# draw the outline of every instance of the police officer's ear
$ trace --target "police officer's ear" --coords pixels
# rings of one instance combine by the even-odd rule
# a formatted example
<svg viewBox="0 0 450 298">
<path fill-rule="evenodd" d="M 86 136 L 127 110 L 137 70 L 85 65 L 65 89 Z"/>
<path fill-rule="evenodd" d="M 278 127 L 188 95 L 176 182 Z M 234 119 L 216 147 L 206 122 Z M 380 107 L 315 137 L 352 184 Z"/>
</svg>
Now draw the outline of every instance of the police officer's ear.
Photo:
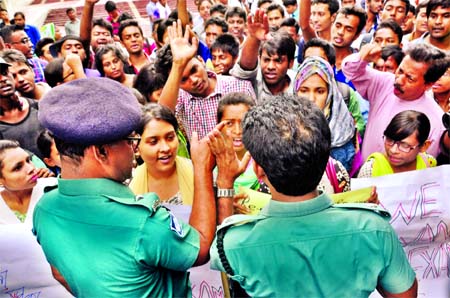
<svg viewBox="0 0 450 298">
<path fill-rule="evenodd" d="M 254 172 L 259 180 L 264 180 L 266 177 L 266 175 L 263 168 L 260 166 L 253 160 L 253 168 Z"/>
<path fill-rule="evenodd" d="M 103 161 L 107 159 L 107 151 L 105 147 L 106 146 L 100 145 L 96 146 L 93 146 L 93 149 L 95 158 L 101 161 Z"/>
</svg>

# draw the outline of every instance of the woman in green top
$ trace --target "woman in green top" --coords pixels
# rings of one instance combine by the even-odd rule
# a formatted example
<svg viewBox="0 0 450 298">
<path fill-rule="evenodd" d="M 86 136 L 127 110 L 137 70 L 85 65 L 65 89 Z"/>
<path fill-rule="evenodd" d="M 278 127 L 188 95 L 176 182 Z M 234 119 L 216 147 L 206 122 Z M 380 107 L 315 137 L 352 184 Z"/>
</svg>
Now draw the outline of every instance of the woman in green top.
<svg viewBox="0 0 450 298">
<path fill-rule="evenodd" d="M 370 155 L 358 174 L 358 178 L 375 177 L 390 174 L 422 169 L 436 166 L 436 161 L 434 157 L 425 153 L 431 143 L 428 139 L 430 131 L 430 122 L 426 115 L 420 112 L 409 110 L 397 113 L 391 121 L 384 132 L 384 137 L 385 153 L 376 152 Z"/>
</svg>

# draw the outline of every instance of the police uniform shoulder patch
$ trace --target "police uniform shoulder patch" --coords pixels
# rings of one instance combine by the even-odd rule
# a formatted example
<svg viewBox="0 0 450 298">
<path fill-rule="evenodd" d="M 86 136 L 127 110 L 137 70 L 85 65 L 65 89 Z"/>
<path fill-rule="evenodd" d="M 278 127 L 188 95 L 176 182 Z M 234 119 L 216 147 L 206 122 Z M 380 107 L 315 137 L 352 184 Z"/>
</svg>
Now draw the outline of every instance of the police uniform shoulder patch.
<svg viewBox="0 0 450 298">
<path fill-rule="evenodd" d="M 142 206 L 146 208 L 150 211 L 150 216 L 152 216 L 157 210 L 160 206 L 160 201 L 158 196 L 154 193 L 145 193 L 147 194 L 133 196 L 135 197 L 134 198 L 126 197 L 128 198 L 110 196 L 108 195 L 103 195 L 109 199 L 122 204 L 129 205 L 133 205 Z"/>
<path fill-rule="evenodd" d="M 366 210 L 374 212 L 383 217 L 386 219 L 390 219 L 391 217 L 390 213 L 384 208 L 381 206 L 377 204 L 371 203 L 343 203 L 341 204 L 333 204 L 332 207 L 339 208 L 353 209 L 357 209 Z"/>
<path fill-rule="evenodd" d="M 182 225 L 175 216 L 169 209 L 168 212 L 170 216 L 170 229 L 174 232 L 180 237 L 184 237 L 184 233 Z"/>
</svg>

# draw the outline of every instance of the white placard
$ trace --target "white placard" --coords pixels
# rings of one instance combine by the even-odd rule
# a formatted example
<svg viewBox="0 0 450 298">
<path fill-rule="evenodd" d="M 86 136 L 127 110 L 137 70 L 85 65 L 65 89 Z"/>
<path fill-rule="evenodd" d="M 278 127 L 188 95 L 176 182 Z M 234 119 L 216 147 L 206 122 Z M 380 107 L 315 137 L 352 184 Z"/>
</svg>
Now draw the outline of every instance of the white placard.
<svg viewBox="0 0 450 298">
<path fill-rule="evenodd" d="M 351 179 L 352 190 L 374 185 L 377 187 L 378 196 L 381 203 L 392 215 L 390 222 L 396 231 L 407 255 L 409 261 L 416 274 L 419 286 L 419 297 L 450 298 L 450 235 L 449 231 L 450 223 L 450 165 L 440 166 L 439 167 L 372 178 Z"/>
<path fill-rule="evenodd" d="M 0 225 L 0 298 L 50 298 L 57 297 L 59 298 L 72 297 L 68 291 L 53 278 L 50 267 L 35 236 L 33 235 L 29 226 L 22 224 L 11 224 L 7 225 Z"/>
</svg>

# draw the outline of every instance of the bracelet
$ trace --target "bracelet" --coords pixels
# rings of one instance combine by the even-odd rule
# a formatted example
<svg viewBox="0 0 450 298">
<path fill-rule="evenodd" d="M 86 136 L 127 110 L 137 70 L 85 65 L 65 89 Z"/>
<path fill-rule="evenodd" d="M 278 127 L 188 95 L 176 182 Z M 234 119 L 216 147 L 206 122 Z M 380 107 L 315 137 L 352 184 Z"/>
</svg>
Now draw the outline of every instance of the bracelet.
<svg viewBox="0 0 450 298">
<path fill-rule="evenodd" d="M 220 198 L 233 198 L 235 194 L 235 190 L 233 188 L 229 189 L 224 189 L 218 188 L 217 191 L 217 197 Z"/>
</svg>

